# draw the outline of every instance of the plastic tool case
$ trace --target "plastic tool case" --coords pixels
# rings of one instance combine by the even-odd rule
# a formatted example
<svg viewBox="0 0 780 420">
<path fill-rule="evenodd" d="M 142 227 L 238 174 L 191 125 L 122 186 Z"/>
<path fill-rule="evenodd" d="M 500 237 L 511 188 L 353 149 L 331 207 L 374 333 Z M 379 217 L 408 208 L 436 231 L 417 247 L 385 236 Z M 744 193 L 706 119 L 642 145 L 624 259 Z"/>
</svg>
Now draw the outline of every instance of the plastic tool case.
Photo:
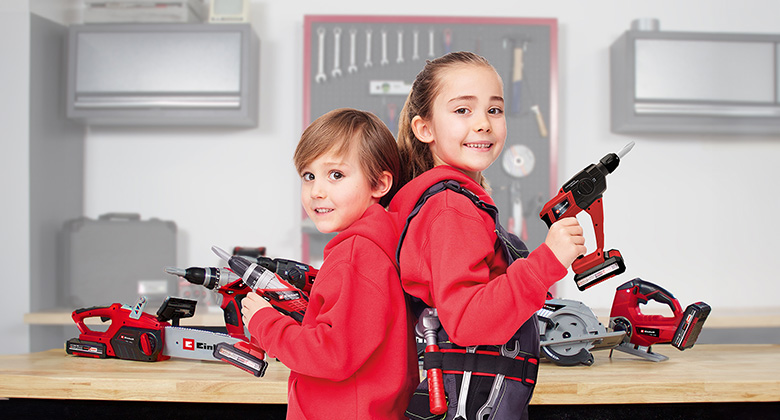
<svg viewBox="0 0 780 420">
<path fill-rule="evenodd" d="M 176 265 L 176 242 L 177 228 L 175 223 L 154 218 L 143 221 L 137 213 L 107 213 L 95 219 L 81 218 L 68 221 L 64 224 L 61 240 L 62 258 L 62 280 L 64 304 L 76 307 L 87 307 L 105 305 L 117 302 L 132 305 L 140 295 L 145 295 L 151 303 L 156 304 L 169 295 L 177 295 L 178 283 L 176 277 L 165 274 L 164 267 Z"/>
</svg>

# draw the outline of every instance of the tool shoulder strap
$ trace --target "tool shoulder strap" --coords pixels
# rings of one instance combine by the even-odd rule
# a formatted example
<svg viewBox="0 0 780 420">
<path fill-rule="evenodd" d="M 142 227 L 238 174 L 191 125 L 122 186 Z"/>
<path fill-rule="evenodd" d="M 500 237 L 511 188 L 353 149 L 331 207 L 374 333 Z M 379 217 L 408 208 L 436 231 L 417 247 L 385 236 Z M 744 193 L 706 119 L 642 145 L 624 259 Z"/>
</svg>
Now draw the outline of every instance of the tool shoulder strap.
<svg viewBox="0 0 780 420">
<path fill-rule="evenodd" d="M 510 263 L 516 259 L 528 257 L 528 250 L 524 243 L 515 236 L 510 234 L 500 225 L 498 214 L 498 208 L 494 205 L 481 200 L 475 193 L 464 187 L 454 180 L 444 180 L 436 183 L 427 189 L 421 196 L 407 218 L 403 229 L 400 235 L 396 251 L 396 262 L 400 265 L 400 260 L 401 248 L 411 222 L 415 216 L 419 213 L 424 204 L 432 197 L 437 194 L 449 190 L 458 193 L 470 199 L 476 207 L 488 213 L 495 222 L 495 231 L 502 244 L 508 263 Z"/>
</svg>

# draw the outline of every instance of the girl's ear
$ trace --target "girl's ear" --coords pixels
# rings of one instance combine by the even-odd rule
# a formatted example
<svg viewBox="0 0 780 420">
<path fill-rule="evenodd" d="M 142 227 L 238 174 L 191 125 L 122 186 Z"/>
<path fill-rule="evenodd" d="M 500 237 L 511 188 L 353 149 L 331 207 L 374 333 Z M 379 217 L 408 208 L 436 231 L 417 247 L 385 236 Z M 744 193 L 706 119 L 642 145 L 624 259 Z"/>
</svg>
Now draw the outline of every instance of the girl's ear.
<svg viewBox="0 0 780 420">
<path fill-rule="evenodd" d="M 386 195 L 390 190 L 393 184 L 393 175 L 388 171 L 383 171 L 378 179 L 377 186 L 373 189 L 372 193 L 372 197 L 378 199 Z"/>
<path fill-rule="evenodd" d="M 434 140 L 433 138 L 433 134 L 430 128 L 430 124 L 417 115 L 412 119 L 411 124 L 411 128 L 417 139 L 424 143 L 430 143 Z"/>
</svg>

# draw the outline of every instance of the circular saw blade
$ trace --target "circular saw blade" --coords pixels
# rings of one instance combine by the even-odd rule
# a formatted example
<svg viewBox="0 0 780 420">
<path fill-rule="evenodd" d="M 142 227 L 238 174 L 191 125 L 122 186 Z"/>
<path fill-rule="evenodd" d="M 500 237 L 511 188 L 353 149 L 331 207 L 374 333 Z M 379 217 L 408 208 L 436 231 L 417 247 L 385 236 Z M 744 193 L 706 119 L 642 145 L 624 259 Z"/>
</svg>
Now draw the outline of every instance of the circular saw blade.
<svg viewBox="0 0 780 420">
<path fill-rule="evenodd" d="M 548 326 L 545 332 L 540 338 L 543 343 L 542 350 L 547 357 L 557 364 L 567 366 L 581 364 L 591 365 L 593 362 L 593 357 L 589 350 L 593 347 L 593 343 L 589 338 L 589 334 L 586 322 L 578 316 L 571 313 L 564 313 L 558 314 L 552 313 L 548 319 Z M 569 341 L 578 338 L 582 338 L 582 341 Z"/>
<path fill-rule="evenodd" d="M 515 178 L 521 178 L 526 176 L 533 171 L 535 164 L 535 157 L 531 149 L 524 145 L 520 144 L 514 144 L 504 151 L 502 162 L 502 166 L 506 173 Z"/>
</svg>

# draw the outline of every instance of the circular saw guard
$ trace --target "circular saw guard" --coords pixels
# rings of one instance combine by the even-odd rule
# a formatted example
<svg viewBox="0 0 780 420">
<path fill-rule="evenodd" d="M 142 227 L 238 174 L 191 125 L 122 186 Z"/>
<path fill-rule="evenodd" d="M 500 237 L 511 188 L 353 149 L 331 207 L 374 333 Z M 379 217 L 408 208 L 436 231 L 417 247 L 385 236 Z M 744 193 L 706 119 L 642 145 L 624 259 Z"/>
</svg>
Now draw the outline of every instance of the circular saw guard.
<svg viewBox="0 0 780 420">
<path fill-rule="evenodd" d="M 598 320 L 594 313 L 582 302 L 564 299 L 548 299 L 543 308 L 538 311 L 541 350 L 543 355 L 554 363 L 562 366 L 585 365 L 592 365 L 594 360 L 591 351 L 614 348 L 622 342 L 625 336 L 625 331 L 609 332 Z"/>
</svg>

